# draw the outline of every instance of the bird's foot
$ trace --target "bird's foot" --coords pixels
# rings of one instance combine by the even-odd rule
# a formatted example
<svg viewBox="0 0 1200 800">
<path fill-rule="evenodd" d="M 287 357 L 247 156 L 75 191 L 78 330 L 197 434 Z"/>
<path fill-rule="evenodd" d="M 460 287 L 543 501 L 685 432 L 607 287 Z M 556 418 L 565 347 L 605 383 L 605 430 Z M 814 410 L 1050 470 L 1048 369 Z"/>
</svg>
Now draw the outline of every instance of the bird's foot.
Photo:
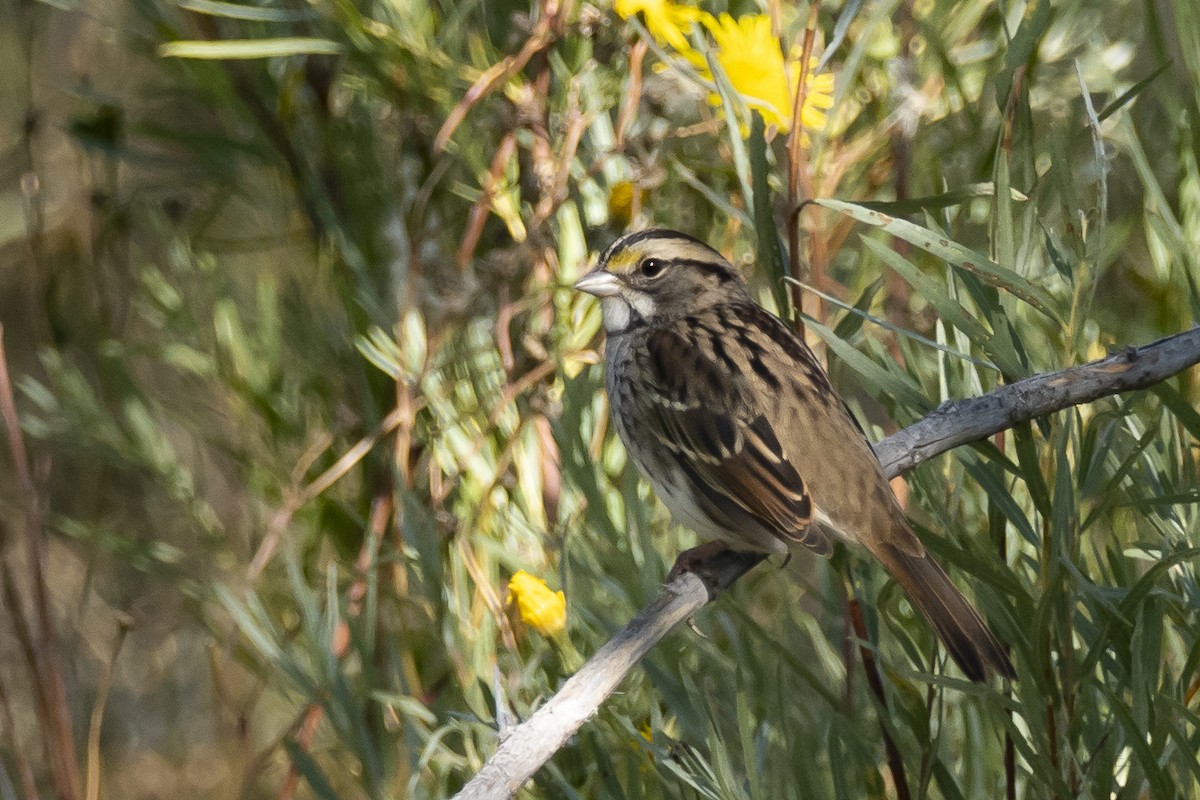
<svg viewBox="0 0 1200 800">
<path fill-rule="evenodd" d="M 681 552 L 678 556 L 666 579 L 668 584 L 685 573 L 695 573 L 708 583 L 708 564 L 721 554 L 736 552 L 723 542 L 717 540 L 704 543 Z"/>
<path fill-rule="evenodd" d="M 701 580 L 705 587 L 710 601 L 725 590 L 740 577 L 767 558 L 766 552 L 737 550 L 720 541 L 715 541 L 698 546 L 685 551 L 679 555 L 667 578 L 668 584 L 684 574 L 692 574 Z"/>
</svg>

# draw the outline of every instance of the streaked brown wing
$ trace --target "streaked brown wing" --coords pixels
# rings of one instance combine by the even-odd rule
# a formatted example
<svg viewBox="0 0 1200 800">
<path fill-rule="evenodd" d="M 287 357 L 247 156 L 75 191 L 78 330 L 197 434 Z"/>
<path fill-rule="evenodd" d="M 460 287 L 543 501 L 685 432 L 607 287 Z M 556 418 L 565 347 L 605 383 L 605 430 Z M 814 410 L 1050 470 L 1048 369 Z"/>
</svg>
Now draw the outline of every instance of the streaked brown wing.
<svg viewBox="0 0 1200 800">
<path fill-rule="evenodd" d="M 826 555 L 831 549 L 827 537 L 812 525 L 813 504 L 803 480 L 788 457 L 770 421 L 744 389 L 726 352 L 712 350 L 712 340 L 690 341 L 677 326 L 650 333 L 641 366 L 646 372 L 654 389 L 646 393 L 646 408 L 656 416 L 657 424 L 648 426 L 670 451 L 699 494 L 735 523 L 745 515 L 777 535 Z"/>
</svg>

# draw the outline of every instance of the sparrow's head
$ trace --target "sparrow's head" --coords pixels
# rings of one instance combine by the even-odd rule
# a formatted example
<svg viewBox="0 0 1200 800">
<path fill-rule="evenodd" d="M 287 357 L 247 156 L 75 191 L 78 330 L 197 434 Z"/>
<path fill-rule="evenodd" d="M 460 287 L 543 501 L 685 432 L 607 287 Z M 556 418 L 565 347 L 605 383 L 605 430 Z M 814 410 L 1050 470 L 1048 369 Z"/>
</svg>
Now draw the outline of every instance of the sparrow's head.
<svg viewBox="0 0 1200 800">
<path fill-rule="evenodd" d="M 577 282 L 574 288 L 594 295 L 601 299 L 605 329 L 611 336 L 649 324 L 672 320 L 732 299 L 745 297 L 745 288 L 735 268 L 715 250 L 687 234 L 665 229 L 649 229 L 628 234 L 616 240 L 601 254 L 596 267 Z"/>
</svg>

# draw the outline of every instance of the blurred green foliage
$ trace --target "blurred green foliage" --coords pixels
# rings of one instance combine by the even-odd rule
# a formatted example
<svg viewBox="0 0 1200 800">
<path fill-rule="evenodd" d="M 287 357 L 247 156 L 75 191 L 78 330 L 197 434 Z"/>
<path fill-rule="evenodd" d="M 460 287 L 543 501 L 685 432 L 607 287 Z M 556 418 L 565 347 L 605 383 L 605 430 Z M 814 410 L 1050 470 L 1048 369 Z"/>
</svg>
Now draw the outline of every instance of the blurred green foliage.
<svg viewBox="0 0 1200 800">
<path fill-rule="evenodd" d="M 749 125 L 718 74 L 729 118 L 643 29 L 602 3 L 384 0 L 288 2 L 0 0 L 0 70 L 18 78 L 1 87 L 0 314 L 50 544 L 47 561 L 80 759 L 98 769 L 106 796 L 447 797 L 495 748 L 499 714 L 525 718 L 565 678 L 566 650 L 523 626 L 506 605 L 508 577 L 523 569 L 566 591 L 570 645 L 587 656 L 652 596 L 690 533 L 674 528 L 607 431 L 595 303 L 566 289 L 592 254 L 630 224 L 665 224 L 700 236 L 744 264 L 766 303 L 778 296 L 776 245 L 788 213 L 786 137 Z M 898 743 L 910 797 L 1190 797 L 1200 792 L 1197 385 L 1194 372 L 1147 391 L 1064 412 L 922 466 L 906 477 L 911 517 L 1013 650 L 1020 679 L 1012 693 L 965 683 L 936 652 L 929 629 L 880 570 L 857 561 L 849 568 L 883 667 L 887 705 L 872 697 L 847 636 L 845 570 L 810 562 L 799 580 L 764 566 L 683 631 L 674 634 L 522 794 L 531 797 L 843 798 L 896 796 L 880 731 Z M 830 124 L 803 147 L 802 198 L 835 198 L 801 213 L 809 336 L 824 344 L 835 380 L 876 436 L 949 400 L 1194 326 L 1200 311 L 1200 11 L 1193 2 L 855 0 L 820 5 L 815 51 L 837 78 Z M 34 677 L 5 633 L 0 797 L 25 797 L 24 765 L 49 797 L 39 710 L 22 699 Z M 122 614 L 132 623 L 95 749 L 82 746 Z M 22 496 L 0 479 L 5 557 L 22 580 Z M 708 11 L 777 12 L 786 48 L 802 41 L 809 7 L 735 2 Z M 1012 775 L 1004 767 L 1005 736 L 1015 749 Z M 4 603 L 5 630 L 21 610 Z"/>
</svg>

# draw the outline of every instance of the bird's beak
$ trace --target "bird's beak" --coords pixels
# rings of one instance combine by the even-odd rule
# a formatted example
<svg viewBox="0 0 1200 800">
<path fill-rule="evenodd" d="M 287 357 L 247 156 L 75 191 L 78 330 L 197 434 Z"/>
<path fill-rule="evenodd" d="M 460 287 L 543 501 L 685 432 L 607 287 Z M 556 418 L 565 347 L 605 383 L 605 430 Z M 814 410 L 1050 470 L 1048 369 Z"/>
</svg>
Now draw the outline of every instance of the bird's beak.
<svg viewBox="0 0 1200 800">
<path fill-rule="evenodd" d="M 620 281 L 614 274 L 602 269 L 596 269 L 586 274 L 575 283 L 574 289 L 588 293 L 601 298 L 615 296 L 620 292 Z"/>
</svg>

